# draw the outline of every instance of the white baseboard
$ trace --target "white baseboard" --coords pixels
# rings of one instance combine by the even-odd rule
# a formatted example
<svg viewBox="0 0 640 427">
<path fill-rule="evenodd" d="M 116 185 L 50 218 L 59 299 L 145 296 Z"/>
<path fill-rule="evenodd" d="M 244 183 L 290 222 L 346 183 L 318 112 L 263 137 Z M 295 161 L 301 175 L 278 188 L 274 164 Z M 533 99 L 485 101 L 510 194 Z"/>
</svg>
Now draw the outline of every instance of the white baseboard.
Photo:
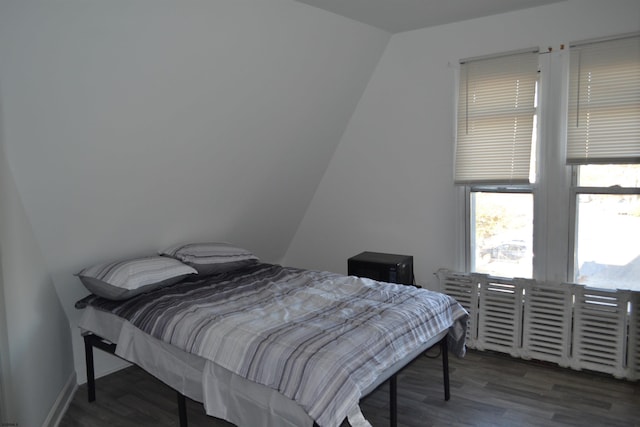
<svg viewBox="0 0 640 427">
<path fill-rule="evenodd" d="M 70 376 L 62 390 L 61 390 L 48 415 L 43 423 L 43 427 L 57 427 L 60 423 L 70 403 L 71 402 L 78 387 L 75 370 Z"/>
</svg>

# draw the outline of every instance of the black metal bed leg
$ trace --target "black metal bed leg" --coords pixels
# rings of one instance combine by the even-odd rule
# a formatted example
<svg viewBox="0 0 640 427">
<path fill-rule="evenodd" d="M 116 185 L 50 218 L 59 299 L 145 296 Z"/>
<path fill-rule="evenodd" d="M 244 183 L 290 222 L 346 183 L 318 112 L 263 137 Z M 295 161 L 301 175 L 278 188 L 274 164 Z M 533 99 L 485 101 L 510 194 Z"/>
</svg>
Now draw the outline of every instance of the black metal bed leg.
<svg viewBox="0 0 640 427">
<path fill-rule="evenodd" d="M 441 346 L 441 350 L 443 367 L 443 379 L 444 385 L 445 401 L 450 401 L 450 390 L 449 375 L 448 352 L 447 335 L 440 342 Z"/>
<path fill-rule="evenodd" d="M 389 383 L 390 391 L 389 389 L 390 395 L 390 427 L 397 427 L 397 375 L 395 374 L 390 377 Z"/>
<path fill-rule="evenodd" d="M 94 365 L 93 352 L 92 335 L 84 335 L 85 355 L 86 367 L 87 383 L 88 401 L 91 402 L 95 401 L 95 380 Z"/>
<path fill-rule="evenodd" d="M 177 395 L 179 418 L 180 427 L 187 427 L 188 423 L 187 419 L 186 400 L 185 396 L 179 392 L 175 392 L 177 393 Z"/>
<path fill-rule="evenodd" d="M 84 340 L 87 381 L 88 401 L 91 402 L 95 401 L 96 397 L 95 388 L 95 375 L 94 366 L 93 347 L 96 347 L 110 354 L 115 354 L 116 349 L 116 345 L 105 341 L 101 338 L 91 333 L 88 333 L 83 336 Z M 188 423 L 187 421 L 186 398 L 183 394 L 177 392 L 179 419 L 180 427 L 187 427 Z"/>
</svg>

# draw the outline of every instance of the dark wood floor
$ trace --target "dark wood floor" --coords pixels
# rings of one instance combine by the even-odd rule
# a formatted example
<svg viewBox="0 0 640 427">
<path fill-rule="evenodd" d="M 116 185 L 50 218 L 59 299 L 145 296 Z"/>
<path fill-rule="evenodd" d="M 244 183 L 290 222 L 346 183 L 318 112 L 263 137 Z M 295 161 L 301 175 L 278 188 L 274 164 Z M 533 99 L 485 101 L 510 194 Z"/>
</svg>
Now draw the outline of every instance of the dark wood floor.
<svg viewBox="0 0 640 427">
<path fill-rule="evenodd" d="M 420 358 L 398 376 L 398 418 L 400 426 L 612 426 L 640 426 L 640 383 L 617 380 L 609 376 L 575 371 L 524 361 L 490 353 L 470 352 L 464 359 L 450 358 L 451 386 L 451 401 L 443 401 L 440 359 Z M 61 427 L 84 426 L 99 427 L 178 426 L 176 393 L 137 367 L 131 367 L 97 380 L 97 401 L 89 404 L 86 397 L 86 385 L 79 387 L 61 423 Z M 388 387 L 384 385 L 362 401 L 361 406 L 364 414 L 374 427 L 388 426 Z M 188 401 L 189 426 L 228 427 L 232 424 L 205 415 L 201 404 Z"/>
</svg>

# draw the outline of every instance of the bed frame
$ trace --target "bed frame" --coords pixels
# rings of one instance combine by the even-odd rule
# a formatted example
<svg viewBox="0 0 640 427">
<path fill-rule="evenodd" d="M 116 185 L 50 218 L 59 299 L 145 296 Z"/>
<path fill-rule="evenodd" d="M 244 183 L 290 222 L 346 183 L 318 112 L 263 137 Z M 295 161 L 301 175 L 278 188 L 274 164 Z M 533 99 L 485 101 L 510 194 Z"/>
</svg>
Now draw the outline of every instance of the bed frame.
<svg viewBox="0 0 640 427">
<path fill-rule="evenodd" d="M 84 338 L 87 380 L 88 401 L 92 402 L 96 400 L 95 385 L 95 377 L 93 351 L 94 346 L 95 347 L 115 356 L 116 344 L 111 343 L 97 335 L 93 333 L 85 333 Z M 389 381 L 390 397 L 390 427 L 397 427 L 397 376 L 408 364 L 394 373 L 388 378 L 384 379 Z M 448 362 L 448 352 L 447 335 L 445 335 L 438 344 L 441 350 L 442 360 L 444 391 L 444 395 L 445 401 L 450 400 L 449 369 Z M 186 396 L 176 390 L 177 398 L 179 419 L 180 427 L 188 427 L 186 404 Z M 413 361 L 425 353 L 422 353 L 412 360 Z M 318 426 L 314 421 L 314 427 Z"/>
</svg>

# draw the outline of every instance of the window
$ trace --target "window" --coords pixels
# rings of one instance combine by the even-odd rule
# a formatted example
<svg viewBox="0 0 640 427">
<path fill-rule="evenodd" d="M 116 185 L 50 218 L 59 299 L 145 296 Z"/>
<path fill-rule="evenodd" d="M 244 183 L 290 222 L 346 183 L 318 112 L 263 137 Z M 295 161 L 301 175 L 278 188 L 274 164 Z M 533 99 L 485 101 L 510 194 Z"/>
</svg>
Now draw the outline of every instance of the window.
<svg viewBox="0 0 640 427">
<path fill-rule="evenodd" d="M 640 36 L 634 35 L 610 40 L 572 45 L 569 51 L 538 54 L 521 54 L 461 62 L 455 166 L 456 183 L 465 189 L 466 223 L 465 264 L 468 271 L 500 276 L 581 283 L 599 287 L 640 290 L 640 197 Z M 528 79 L 504 72 L 491 74 L 475 71 L 508 68 L 498 61 L 508 57 L 511 64 L 528 55 L 532 55 L 535 68 L 525 67 L 533 78 L 533 93 L 526 95 L 522 87 L 530 84 Z M 502 96 L 488 96 L 476 88 L 489 81 Z M 515 172 L 513 176 L 493 173 L 510 163 Z M 504 138 L 506 123 L 512 126 L 512 139 Z M 486 108 L 478 102 L 482 97 L 490 99 Z M 506 97 L 509 87 L 518 88 Z M 516 158 L 525 151 L 530 155 Z M 542 102 L 537 104 L 541 92 Z"/>
<path fill-rule="evenodd" d="M 529 191 L 515 187 L 510 189 L 488 187 L 484 190 L 479 187 L 473 187 L 469 194 L 471 209 L 470 217 L 471 255 L 471 271 L 504 277 L 532 277 L 533 245 L 533 194 Z"/>
<path fill-rule="evenodd" d="M 615 165 L 584 165 L 575 167 L 573 193 L 575 220 L 575 240 L 573 275 L 573 282 L 604 288 L 633 289 L 640 290 L 640 164 L 633 164 Z"/>
<path fill-rule="evenodd" d="M 640 36 L 572 46 L 570 60 L 567 147 L 567 163 L 573 164 L 572 193 L 572 215 L 574 219 L 573 260 L 571 280 L 598 287 L 640 290 L 640 159 Z"/>
<path fill-rule="evenodd" d="M 467 257 L 469 270 L 498 276 L 513 277 L 532 277 L 533 219 L 533 188 L 530 184 L 535 181 L 537 128 L 536 123 L 538 67 L 538 55 L 535 50 L 498 57 L 464 61 L 461 66 L 458 112 L 455 183 L 467 185 L 468 251 Z"/>
</svg>

